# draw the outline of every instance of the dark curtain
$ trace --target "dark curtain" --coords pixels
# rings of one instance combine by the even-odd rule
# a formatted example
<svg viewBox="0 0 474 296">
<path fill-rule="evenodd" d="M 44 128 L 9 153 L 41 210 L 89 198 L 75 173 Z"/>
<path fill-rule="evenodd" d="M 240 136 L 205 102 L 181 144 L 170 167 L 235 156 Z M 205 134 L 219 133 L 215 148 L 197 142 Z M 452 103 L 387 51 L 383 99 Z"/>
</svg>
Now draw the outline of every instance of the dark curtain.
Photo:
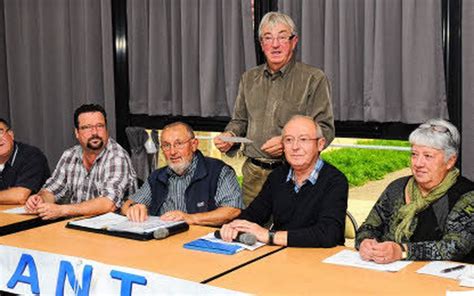
<svg viewBox="0 0 474 296">
<path fill-rule="evenodd" d="M 128 0 L 128 23 L 130 87 L 130 109 L 132 114 L 202 116 L 200 117 L 221 116 L 231 116 L 241 74 L 250 67 L 255 65 L 255 55 L 250 0 L 236 1 L 202 0 L 189 1 L 185 0 Z"/>
<path fill-rule="evenodd" d="M 5 42 L 5 32 L 4 9 L 4 1 L 0 0 L 0 118 L 6 119 L 8 122 L 10 119 L 10 106 L 8 98 L 7 69 L 6 65 Z"/>
<path fill-rule="evenodd" d="M 444 75 L 441 31 L 441 1 L 423 0 L 410 1 L 396 0 L 279 0 L 279 10 L 292 16 L 299 30 L 300 36 L 297 58 L 306 63 L 322 68 L 328 76 L 332 84 L 333 104 L 335 119 L 343 121 L 352 120 L 387 122 L 419 123 L 434 117 L 448 118 Z"/>
<path fill-rule="evenodd" d="M 44 0 L 40 1 L 20 0 L 4 0 L 2 6 L 4 19 L 1 26 L 4 31 L 5 49 L 0 54 L 0 63 L 6 62 L 0 73 L 0 100 L 2 113 L 7 113 L 11 121 L 17 139 L 37 146 L 45 151 L 52 168 L 64 150 L 76 143 L 73 131 L 73 112 L 81 103 L 92 102 L 102 104 L 108 113 L 109 128 L 114 135 L 115 119 L 113 77 L 113 54 L 112 45 L 111 0 Z"/>
<path fill-rule="evenodd" d="M 474 1 L 462 1 L 462 73 L 463 78 L 462 82 L 463 90 L 462 94 L 463 100 L 462 123 L 462 170 L 464 175 L 472 180 L 474 180 L 474 111 L 474 35 Z"/>
</svg>

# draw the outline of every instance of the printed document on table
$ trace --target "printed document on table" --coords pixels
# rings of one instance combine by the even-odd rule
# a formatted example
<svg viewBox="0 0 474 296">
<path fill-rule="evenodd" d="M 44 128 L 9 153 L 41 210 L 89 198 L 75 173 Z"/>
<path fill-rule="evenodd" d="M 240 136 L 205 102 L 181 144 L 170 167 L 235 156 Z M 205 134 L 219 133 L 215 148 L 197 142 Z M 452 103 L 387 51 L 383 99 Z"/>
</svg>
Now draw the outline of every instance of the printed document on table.
<svg viewBox="0 0 474 296">
<path fill-rule="evenodd" d="M 115 224 L 119 224 L 119 223 L 128 221 L 128 217 L 113 213 L 107 213 L 102 215 L 101 215 L 90 218 L 82 219 L 69 222 L 68 224 L 82 227 L 86 228 L 97 229 L 106 229 L 110 226 Z"/>
<path fill-rule="evenodd" d="M 26 207 L 17 207 L 15 208 L 11 208 L 3 211 L 1 212 L 12 214 L 18 214 L 31 215 L 35 215 L 37 214 L 28 213 L 25 208 Z"/>
<path fill-rule="evenodd" d="M 332 264 L 349 266 L 374 270 L 395 272 L 400 270 L 409 265 L 413 261 L 397 261 L 392 263 L 386 264 L 379 264 L 372 261 L 366 261 L 362 259 L 357 251 L 347 250 L 343 250 L 323 260 L 322 262 Z"/>
<path fill-rule="evenodd" d="M 118 224 L 112 225 L 106 228 L 110 231 L 122 231 L 136 233 L 150 233 L 160 228 L 166 228 L 177 225 L 186 223 L 183 221 L 165 221 L 161 220 L 158 216 L 148 216 L 147 220 L 143 222 L 134 222 L 127 220 Z"/>
<path fill-rule="evenodd" d="M 77 220 L 68 223 L 68 224 L 81 227 L 93 229 L 102 229 L 110 231 L 118 231 L 142 234 L 149 233 L 161 228 L 169 227 L 186 223 L 183 221 L 174 221 L 170 222 L 166 221 L 162 221 L 159 217 L 155 216 L 149 216 L 147 220 L 143 222 L 135 222 L 129 221 L 127 217 L 119 214 L 111 213 L 106 213 L 95 217 Z"/>
<path fill-rule="evenodd" d="M 225 142 L 240 143 L 252 143 L 253 141 L 247 138 L 243 137 L 232 137 L 218 136 L 218 138 Z"/>
</svg>

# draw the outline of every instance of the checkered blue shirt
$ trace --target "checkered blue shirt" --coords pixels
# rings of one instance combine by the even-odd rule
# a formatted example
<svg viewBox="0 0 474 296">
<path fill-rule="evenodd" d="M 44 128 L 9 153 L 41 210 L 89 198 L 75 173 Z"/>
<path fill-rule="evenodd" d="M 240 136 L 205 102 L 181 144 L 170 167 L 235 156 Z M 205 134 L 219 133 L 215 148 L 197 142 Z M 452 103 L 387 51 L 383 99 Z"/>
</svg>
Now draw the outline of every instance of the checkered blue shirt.
<svg viewBox="0 0 474 296">
<path fill-rule="evenodd" d="M 322 168 L 324 164 L 324 161 L 319 158 L 316 163 L 309 177 L 303 182 L 301 186 L 298 186 L 297 182 L 294 179 L 294 171 L 291 167 L 287 176 L 286 182 L 293 181 L 294 185 L 294 190 L 297 194 L 303 185 L 304 186 L 308 181 L 312 183 L 314 185 L 318 179 L 319 173 Z"/>
</svg>

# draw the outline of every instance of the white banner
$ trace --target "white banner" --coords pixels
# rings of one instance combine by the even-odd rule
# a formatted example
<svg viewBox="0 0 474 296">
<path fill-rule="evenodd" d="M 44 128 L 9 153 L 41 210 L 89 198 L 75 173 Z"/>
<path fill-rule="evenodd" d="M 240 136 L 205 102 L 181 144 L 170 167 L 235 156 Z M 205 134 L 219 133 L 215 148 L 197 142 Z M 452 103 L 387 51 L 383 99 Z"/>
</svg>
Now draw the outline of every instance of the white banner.
<svg viewBox="0 0 474 296">
<path fill-rule="evenodd" d="M 243 295 L 241 293 L 214 287 L 155 273 L 124 267 L 108 265 L 94 261 L 76 257 L 64 256 L 56 254 L 6 246 L 0 246 L 0 290 L 21 294 L 62 295 L 156 295 L 160 294 L 171 295 L 195 294 L 206 295 Z"/>
</svg>

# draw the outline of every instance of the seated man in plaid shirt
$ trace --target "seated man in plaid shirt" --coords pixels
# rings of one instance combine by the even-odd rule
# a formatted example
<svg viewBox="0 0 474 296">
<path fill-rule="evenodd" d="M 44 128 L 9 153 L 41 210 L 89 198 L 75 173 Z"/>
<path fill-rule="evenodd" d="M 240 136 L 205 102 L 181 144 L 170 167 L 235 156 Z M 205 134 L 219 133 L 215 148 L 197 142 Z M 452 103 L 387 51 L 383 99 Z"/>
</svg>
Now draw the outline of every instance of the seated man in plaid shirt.
<svg viewBox="0 0 474 296">
<path fill-rule="evenodd" d="M 28 212 L 36 213 L 45 220 L 68 216 L 94 215 L 114 211 L 121 207 L 124 197 L 137 191 L 136 175 L 127 152 L 114 140 L 108 135 L 106 112 L 100 105 L 87 104 L 79 107 L 74 114 L 75 134 L 79 144 L 65 151 L 59 161 L 55 170 L 38 194 L 30 196 L 25 205 Z"/>
</svg>

